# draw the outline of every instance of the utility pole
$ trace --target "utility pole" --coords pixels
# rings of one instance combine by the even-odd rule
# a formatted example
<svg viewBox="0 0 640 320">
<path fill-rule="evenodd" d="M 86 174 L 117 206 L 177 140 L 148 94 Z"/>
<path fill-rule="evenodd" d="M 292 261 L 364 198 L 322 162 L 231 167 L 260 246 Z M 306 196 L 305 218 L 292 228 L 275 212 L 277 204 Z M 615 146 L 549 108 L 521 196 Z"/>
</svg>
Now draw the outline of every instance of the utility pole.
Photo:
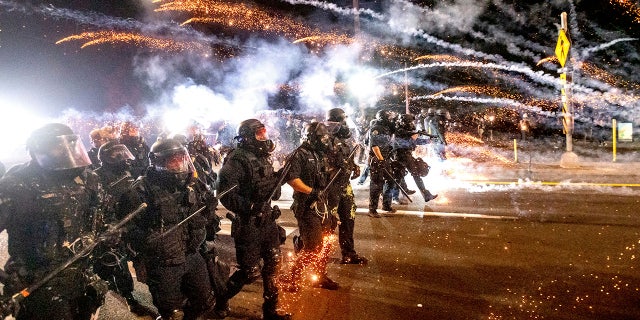
<svg viewBox="0 0 640 320">
<path fill-rule="evenodd" d="M 358 39 L 360 31 L 359 10 L 359 0 L 353 0 L 354 22 L 354 37 L 358 42 Z M 364 104 L 360 101 L 362 100 L 358 98 L 358 106 L 360 111 L 360 115 L 364 118 Z"/>
<path fill-rule="evenodd" d="M 359 0 L 353 0 L 353 9 L 355 14 L 354 19 L 354 32 L 356 36 L 359 34 L 360 30 L 359 11 Z"/>
</svg>

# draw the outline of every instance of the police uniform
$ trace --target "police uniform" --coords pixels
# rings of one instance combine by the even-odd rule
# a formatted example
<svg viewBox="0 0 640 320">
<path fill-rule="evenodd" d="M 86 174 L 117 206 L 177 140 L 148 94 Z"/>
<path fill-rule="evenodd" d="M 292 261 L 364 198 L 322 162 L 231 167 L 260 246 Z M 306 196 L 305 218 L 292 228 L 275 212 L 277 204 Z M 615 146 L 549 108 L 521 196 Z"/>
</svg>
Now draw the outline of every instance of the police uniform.
<svg viewBox="0 0 640 320">
<path fill-rule="evenodd" d="M 127 255 L 126 248 L 120 243 L 99 246 L 96 250 L 97 260 L 93 268 L 101 278 L 109 282 L 111 289 L 125 298 L 130 306 L 138 304 L 132 295 L 134 288 L 133 279 L 127 264 Z M 118 219 L 116 208 L 119 204 L 120 197 L 129 190 L 134 180 L 129 171 L 124 171 L 119 174 L 103 167 L 94 170 L 100 176 L 102 185 L 105 191 L 103 200 L 101 204 L 100 217 L 98 222 L 105 231 L 110 224 L 117 223 Z"/>
<path fill-rule="evenodd" d="M 327 200 L 327 205 L 330 212 L 330 217 L 337 217 L 341 223 L 338 226 L 338 232 L 343 264 L 363 264 L 367 262 L 366 258 L 358 256 L 355 250 L 353 235 L 356 209 L 355 198 L 351 184 L 350 179 L 360 176 L 360 167 L 354 162 L 355 154 L 358 148 L 354 141 L 351 131 L 347 124 L 347 116 L 344 110 L 340 108 L 334 108 L 327 111 L 327 121 L 328 125 L 333 126 L 331 147 L 327 155 L 328 164 L 333 182 L 328 191 Z"/>
<path fill-rule="evenodd" d="M 394 158 L 403 168 L 403 173 L 409 172 L 414 180 L 426 203 L 438 196 L 434 195 L 426 188 L 421 176 L 427 176 L 430 167 L 420 159 L 413 158 L 413 152 L 418 144 L 426 144 L 428 140 L 418 139 L 412 139 L 412 135 L 417 134 L 411 129 L 415 128 L 398 128 L 396 131 L 394 141 Z M 404 175 L 398 178 L 400 179 L 404 179 Z M 399 192 L 399 190 L 395 190 L 394 192 Z"/>
<path fill-rule="evenodd" d="M 324 247 L 324 236 L 333 232 L 334 225 L 326 208 L 326 197 L 323 193 L 328 181 L 328 167 L 325 152 L 330 150 L 330 137 L 326 126 L 320 123 L 310 123 L 305 129 L 305 141 L 289 157 L 290 168 L 285 179 L 294 189 L 292 209 L 298 225 L 299 233 L 299 241 L 294 244 L 298 252 L 291 271 L 291 277 L 288 289 L 292 291 L 299 290 L 303 272 L 307 264 L 313 265 L 318 275 L 318 280 L 312 284 L 323 289 L 337 290 L 340 286 L 327 276 L 327 266 L 329 255 L 322 251 L 331 246 Z M 311 188 L 309 193 L 302 192 L 307 188 Z"/>
<path fill-rule="evenodd" d="M 147 157 L 150 150 L 149 147 L 142 136 L 134 136 L 124 135 L 120 137 L 120 143 L 124 144 L 130 151 L 134 155 L 135 159 L 131 163 L 132 167 L 131 171 L 133 176 L 136 177 L 143 175 L 145 170 L 148 165 L 148 159 Z"/>
<path fill-rule="evenodd" d="M 280 257 L 280 246 L 282 242 L 280 229 L 276 222 L 276 216 L 265 216 L 270 214 L 262 209 L 271 211 L 269 195 L 276 186 L 276 178 L 271 160 L 268 155 L 258 156 L 245 148 L 239 147 L 228 154 L 222 167 L 219 172 L 219 190 L 226 190 L 232 187 L 238 186 L 221 199 L 222 204 L 236 215 L 232 223 L 232 235 L 234 239 L 238 269 L 231 276 L 227 284 L 227 291 L 222 300 L 223 305 L 240 291 L 244 285 L 249 284 L 262 277 L 263 283 L 263 313 L 266 319 L 275 317 L 278 298 L 278 289 L 276 285 L 276 274 Z M 262 259 L 264 265 L 259 265 Z"/>
<path fill-rule="evenodd" d="M 199 315 L 213 308 L 214 300 L 206 261 L 199 251 L 207 238 L 207 229 L 219 221 L 215 217 L 215 203 L 210 205 L 201 202 L 188 182 L 194 169 L 187 151 L 180 143 L 172 139 L 157 141 L 150 149 L 150 166 L 146 174 L 134 182 L 132 191 L 126 194 L 121 201 L 123 214 L 130 211 L 141 202 L 146 202 L 148 206 L 145 211 L 133 220 L 125 236 L 127 244 L 140 255 L 136 258 L 144 269 L 140 270 L 153 298 L 153 302 L 162 317 L 168 319 L 188 319 Z M 168 153 L 168 157 L 178 155 L 189 163 L 189 171 L 172 174 L 160 169 L 169 168 L 170 163 L 161 163 L 159 159 Z M 192 216 L 201 207 L 206 208 L 199 214 Z M 185 307 L 185 298 L 188 302 Z"/>
<path fill-rule="evenodd" d="M 21 167 L 0 181 L 0 230 L 6 230 L 8 234 L 8 249 L 9 257 L 4 269 L 9 275 L 9 279 L 5 282 L 4 295 L 9 296 L 39 281 L 53 270 L 74 256 L 74 251 L 82 248 L 81 238 L 89 236 L 92 230 L 92 222 L 100 196 L 100 187 L 97 175 L 88 169 L 79 168 L 57 172 L 45 171 L 32 161 L 29 165 Z M 87 259 L 81 259 L 55 276 L 43 286 L 33 292 L 23 300 L 15 319 L 89 319 L 103 302 L 108 286 L 91 271 L 91 262 Z"/>
<path fill-rule="evenodd" d="M 238 270 L 231 275 L 226 286 L 226 292 L 216 299 L 216 314 L 221 318 L 225 317 L 229 310 L 228 301 L 238 293 L 245 284 L 252 283 L 262 275 L 264 301 L 262 306 L 264 319 L 283 319 L 289 316 L 277 313 L 278 291 L 276 284 L 276 275 L 280 258 L 280 246 L 286 237 L 284 230 L 276 224 L 276 220 L 280 214 L 278 207 L 271 207 L 271 198 L 279 198 L 280 192 L 270 155 L 274 148 L 273 142 L 268 139 L 265 126 L 258 119 L 248 119 L 241 122 L 238 128 L 238 148 L 233 150 L 226 156 L 218 177 L 220 190 L 230 190 L 221 200 L 224 206 L 235 214 L 232 224 L 232 236 L 234 240 Z"/>
<path fill-rule="evenodd" d="M 383 161 L 378 161 L 373 151 L 370 151 L 370 187 L 369 208 L 370 212 L 377 210 L 380 195 L 382 194 L 382 206 L 383 210 L 388 211 L 392 210 L 391 206 L 392 198 L 392 189 L 394 183 L 385 171 L 385 165 Z M 369 150 L 375 146 L 379 147 L 381 153 L 385 161 L 389 161 L 393 150 L 392 141 L 392 136 L 393 132 L 391 126 L 379 120 L 372 123 L 369 133 Z"/>
</svg>

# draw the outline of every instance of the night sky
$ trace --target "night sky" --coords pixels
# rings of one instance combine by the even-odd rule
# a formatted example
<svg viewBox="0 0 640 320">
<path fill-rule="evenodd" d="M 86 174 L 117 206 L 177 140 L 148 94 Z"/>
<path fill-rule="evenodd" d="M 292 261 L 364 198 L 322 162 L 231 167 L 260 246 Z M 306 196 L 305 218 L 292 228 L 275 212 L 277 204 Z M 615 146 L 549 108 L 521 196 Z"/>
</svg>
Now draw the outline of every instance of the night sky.
<svg viewBox="0 0 640 320">
<path fill-rule="evenodd" d="M 263 109 L 322 110 L 334 105 L 364 103 L 368 111 L 382 107 L 404 109 L 403 72 L 380 78 L 370 96 L 358 97 L 342 87 L 353 74 L 363 72 L 372 77 L 405 67 L 447 61 L 453 57 L 462 61 L 522 68 L 532 73 L 511 73 L 483 67 L 426 67 L 413 70 L 408 76 L 410 95 L 429 98 L 412 100 L 412 112 L 435 104 L 458 111 L 462 109 L 478 110 L 496 105 L 470 101 L 476 98 L 510 99 L 504 108 L 515 108 L 517 112 L 543 113 L 556 108 L 559 88 L 548 79 L 557 77 L 558 63 L 536 64 L 542 59 L 553 55 L 561 12 L 569 12 L 575 62 L 588 62 L 591 72 L 576 68 L 576 109 L 592 119 L 595 114 L 615 114 L 630 121 L 637 121 L 640 51 L 640 10 L 637 2 L 623 1 L 480 1 L 463 0 L 449 1 L 360 1 L 360 30 L 364 45 L 355 49 L 351 41 L 340 44 L 292 44 L 297 35 L 275 29 L 259 30 L 239 22 L 179 24 L 194 15 L 188 12 L 154 12 L 160 5 L 149 1 L 0 1 L 0 107 L 4 109 L 26 109 L 52 118 L 69 109 L 100 114 L 122 112 L 142 117 L 152 111 L 180 109 L 211 122 L 228 116 L 221 110 L 240 106 L 242 117 Z M 290 20 L 299 28 L 352 38 L 354 34 L 354 17 L 350 10 L 353 0 L 335 1 L 226 1 L 234 6 L 243 3 L 276 18 L 283 25 Z M 109 43 L 81 48 L 82 40 L 56 44 L 58 40 L 84 32 L 117 30 L 177 41 L 188 40 L 205 45 L 211 52 L 203 53 L 188 49 L 180 52 L 158 50 L 141 44 Z M 462 86 L 470 86 L 477 89 L 456 92 L 448 98 L 467 100 L 435 100 L 427 95 Z M 189 97 L 201 96 L 202 105 L 181 101 L 180 92 Z M 425 56 L 437 57 L 419 61 L 414 58 Z M 215 5 L 220 1 L 203 1 Z"/>
</svg>

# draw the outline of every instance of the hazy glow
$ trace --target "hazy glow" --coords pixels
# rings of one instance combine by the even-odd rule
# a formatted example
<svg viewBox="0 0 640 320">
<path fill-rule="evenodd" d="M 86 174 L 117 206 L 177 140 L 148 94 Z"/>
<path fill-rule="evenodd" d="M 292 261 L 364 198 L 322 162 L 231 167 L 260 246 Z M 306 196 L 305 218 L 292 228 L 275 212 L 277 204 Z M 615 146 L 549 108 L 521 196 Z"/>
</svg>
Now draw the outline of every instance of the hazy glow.
<svg viewBox="0 0 640 320">
<path fill-rule="evenodd" d="M 0 158 L 4 161 L 19 162 L 28 160 L 28 154 L 25 148 L 25 143 L 28 136 L 36 129 L 48 122 L 53 122 L 41 117 L 37 114 L 33 113 L 25 107 L 15 102 L 5 101 L 0 100 L 0 107 L 3 111 L 3 115 L 0 119 L 0 136 L 5 137 L 12 137 L 9 139 L 4 139 L 0 145 Z"/>
<path fill-rule="evenodd" d="M 369 73 L 364 71 L 361 71 L 350 76 L 348 83 L 348 87 L 350 92 L 362 100 L 374 99 L 383 92 L 383 87 L 379 85 L 374 77 L 373 73 Z"/>
</svg>

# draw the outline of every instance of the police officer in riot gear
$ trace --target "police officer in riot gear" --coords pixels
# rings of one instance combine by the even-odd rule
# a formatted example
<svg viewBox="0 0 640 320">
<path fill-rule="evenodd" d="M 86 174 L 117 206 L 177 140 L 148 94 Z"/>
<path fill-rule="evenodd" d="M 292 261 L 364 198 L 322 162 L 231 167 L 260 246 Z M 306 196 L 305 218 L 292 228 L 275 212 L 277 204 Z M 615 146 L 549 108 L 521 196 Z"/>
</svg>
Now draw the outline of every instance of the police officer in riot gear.
<svg viewBox="0 0 640 320">
<path fill-rule="evenodd" d="M 204 135 L 200 133 L 194 133 L 192 139 L 193 140 L 187 142 L 187 148 L 195 166 L 198 174 L 197 180 L 200 184 L 200 187 L 207 189 L 216 189 L 216 184 L 217 176 L 212 167 L 216 156 L 206 143 Z"/>
<path fill-rule="evenodd" d="M 435 117 L 431 118 L 430 127 L 432 131 L 432 135 L 436 136 L 436 140 L 433 146 L 434 150 L 436 154 L 440 160 L 446 160 L 446 147 L 447 143 L 446 138 L 446 127 L 448 119 L 446 115 L 447 113 L 442 109 L 438 109 L 435 113 Z"/>
<path fill-rule="evenodd" d="M 119 141 L 126 146 L 135 157 L 131 164 L 132 166 L 132 176 L 137 177 L 143 174 L 147 166 L 148 162 L 147 156 L 149 152 L 149 147 L 144 139 L 140 134 L 139 127 L 129 120 L 121 124 L 120 131 Z"/>
<path fill-rule="evenodd" d="M 220 200 L 224 206 L 235 214 L 235 218 L 232 222 L 232 235 L 234 239 L 238 269 L 232 274 L 227 283 L 227 292 L 216 299 L 216 313 L 225 318 L 229 311 L 228 300 L 235 296 L 245 284 L 249 284 L 262 276 L 264 301 L 262 306 L 264 319 L 285 319 L 290 316 L 277 313 L 277 307 L 279 294 L 276 285 L 276 274 L 280 257 L 284 230 L 277 225 L 276 220 L 281 213 L 277 206 L 271 207 L 271 197 L 279 197 L 280 189 L 277 176 L 274 172 L 270 155 L 274 148 L 274 143 L 268 138 L 265 126 L 258 119 L 248 119 L 241 122 L 238 128 L 237 147 L 228 154 L 219 172 L 219 190 L 232 190 Z"/>
<path fill-rule="evenodd" d="M 332 233 L 332 222 L 326 209 L 327 199 L 324 190 L 328 182 L 328 171 L 326 159 L 326 154 L 331 148 L 331 136 L 326 126 L 318 122 L 312 122 L 305 127 L 302 145 L 289 155 L 290 168 L 285 178 L 286 182 L 294 189 L 292 209 L 299 227 L 301 245 L 297 244 L 299 251 L 291 271 L 291 281 L 289 289 L 295 291 L 299 290 L 300 283 L 305 265 L 310 263 L 316 266 L 318 274 L 318 280 L 313 285 L 322 288 L 336 291 L 340 286 L 327 276 L 326 266 L 329 258 L 328 254 L 323 254 L 323 241 L 325 235 Z"/>
<path fill-rule="evenodd" d="M 390 163 L 393 148 L 392 143 L 392 138 L 395 128 L 393 120 L 394 116 L 392 112 L 387 110 L 379 110 L 376 114 L 376 121 L 372 123 L 369 133 L 370 173 L 370 180 L 369 216 L 377 218 L 382 217 L 377 211 L 380 196 L 382 193 L 382 210 L 389 212 L 395 212 L 395 209 L 391 207 L 392 197 L 392 189 L 394 185 L 393 179 L 390 175 L 392 171 Z"/>
<path fill-rule="evenodd" d="M 98 150 L 97 157 L 99 161 L 99 166 L 95 171 L 101 179 L 104 195 L 96 223 L 104 228 L 118 222 L 117 212 L 121 196 L 128 192 L 135 179 L 131 174 L 131 167 L 130 162 L 135 158 L 125 145 L 113 140 L 101 145 Z M 94 267 L 95 272 L 103 279 L 109 283 L 110 289 L 121 295 L 126 301 L 130 311 L 140 316 L 151 314 L 150 310 L 141 305 L 133 296 L 134 285 L 132 276 L 127 263 L 128 259 L 128 253 L 126 247 L 119 241 L 112 243 L 107 241 L 96 248 L 95 256 L 97 257 Z"/>
<path fill-rule="evenodd" d="M 335 181 L 329 190 L 327 197 L 329 209 L 332 213 L 339 218 L 338 230 L 339 240 L 342 256 L 341 264 L 367 264 L 367 259 L 357 254 L 355 250 L 353 234 L 354 230 L 354 222 L 356 210 L 355 198 L 350 179 L 358 178 L 360 174 L 360 168 L 354 161 L 355 151 L 356 153 L 355 144 L 351 136 L 351 132 L 346 122 L 347 114 L 340 108 L 332 108 L 327 113 L 326 121 L 336 126 L 332 131 L 333 135 L 332 147 L 327 157 L 331 175 L 336 177 Z"/>
<path fill-rule="evenodd" d="M 210 203 L 202 203 L 190 184 L 195 170 L 188 151 L 181 143 L 173 139 L 163 139 L 153 144 L 149 153 L 149 167 L 144 175 L 135 181 L 130 192 L 120 201 L 125 213 L 143 201 L 148 204 L 146 211 L 132 221 L 131 226 L 124 236 L 128 246 L 138 254 L 137 260 L 141 261 L 136 268 L 136 274 L 148 285 L 154 303 L 163 319 L 179 320 L 184 319 L 191 319 L 213 310 L 214 298 L 205 260 L 199 251 L 206 240 L 207 233 L 217 229 L 219 220 L 215 217 L 216 200 L 212 197 Z"/>
<path fill-rule="evenodd" d="M 398 117 L 396 124 L 396 130 L 394 140 L 394 159 L 409 172 L 413 178 L 418 188 L 423 196 L 425 203 L 434 199 L 438 196 L 432 194 L 425 186 L 422 177 L 428 175 L 429 167 L 422 159 L 413 157 L 413 152 L 416 148 L 418 144 L 425 144 L 429 141 L 425 139 L 419 139 L 419 134 L 416 129 L 415 122 L 415 117 L 411 114 L 403 114 Z M 404 176 L 397 178 L 404 179 Z"/>
<path fill-rule="evenodd" d="M 92 223 L 100 197 L 100 186 L 98 176 L 87 168 L 91 163 L 81 139 L 66 125 L 59 123 L 50 123 L 34 131 L 27 140 L 27 146 L 31 159 L 29 163 L 19 167 L 0 181 L 0 231 L 6 230 L 8 235 L 8 248 L 9 258 L 3 270 L 9 275 L 4 281 L 4 295 L 9 297 L 42 279 L 74 256 L 74 250 L 81 250 L 85 240 L 92 238 Z M 89 319 L 103 303 L 108 286 L 91 271 L 91 260 L 80 259 L 54 276 L 42 286 L 30 293 L 14 311 L 15 319 Z"/>
</svg>

